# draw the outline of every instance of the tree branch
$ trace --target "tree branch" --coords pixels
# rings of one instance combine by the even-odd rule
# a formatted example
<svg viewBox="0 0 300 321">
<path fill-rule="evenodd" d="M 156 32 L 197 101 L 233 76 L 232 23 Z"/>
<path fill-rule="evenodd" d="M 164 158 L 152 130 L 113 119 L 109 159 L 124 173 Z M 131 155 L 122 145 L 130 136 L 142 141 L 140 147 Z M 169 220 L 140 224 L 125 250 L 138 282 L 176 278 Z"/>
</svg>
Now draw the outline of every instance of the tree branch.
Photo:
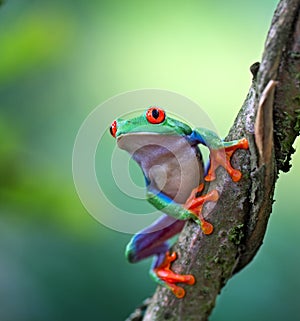
<svg viewBox="0 0 300 321">
<path fill-rule="evenodd" d="M 261 64 L 252 65 L 253 81 L 247 97 L 226 139 L 230 140 L 245 137 L 249 140 L 250 146 L 248 151 L 238 149 L 232 160 L 233 166 L 242 169 L 243 177 L 240 182 L 234 184 L 222 168 L 218 169 L 218 179 L 210 184 L 206 189 L 218 189 L 221 199 L 215 204 L 207 204 L 203 212 L 214 225 L 214 233 L 209 236 L 203 235 L 200 228 L 193 222 L 187 223 L 174 248 L 180 258 L 171 266 L 177 273 L 194 274 L 198 282 L 192 287 L 188 287 L 186 297 L 180 300 L 175 298 L 171 292 L 159 286 L 144 316 L 144 321 L 167 320 L 203 321 L 207 319 L 215 305 L 216 297 L 229 279 L 252 260 L 261 245 L 272 208 L 274 189 L 279 170 L 289 171 L 291 155 L 294 151 L 292 144 L 299 133 L 300 125 L 300 94 L 299 90 L 300 74 L 300 0 L 282 0 L 277 7 L 266 42 Z"/>
</svg>

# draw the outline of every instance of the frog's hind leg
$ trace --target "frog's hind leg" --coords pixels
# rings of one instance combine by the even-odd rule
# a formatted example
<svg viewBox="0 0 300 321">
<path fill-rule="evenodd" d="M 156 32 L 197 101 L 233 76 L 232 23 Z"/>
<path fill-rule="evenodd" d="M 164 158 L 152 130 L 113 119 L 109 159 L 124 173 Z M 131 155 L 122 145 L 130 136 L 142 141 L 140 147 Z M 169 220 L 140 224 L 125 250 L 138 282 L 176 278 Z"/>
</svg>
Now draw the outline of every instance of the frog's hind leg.
<svg viewBox="0 0 300 321">
<path fill-rule="evenodd" d="M 182 298 L 186 294 L 183 288 L 174 283 L 179 283 L 194 284 L 195 280 L 192 275 L 180 275 L 173 272 L 170 267 L 172 262 L 178 257 L 174 251 L 171 255 L 168 251 L 170 246 L 167 240 L 179 233 L 182 229 L 185 223 L 186 222 L 178 220 L 166 215 L 164 215 L 151 225 L 134 236 L 131 240 L 126 249 L 126 255 L 128 260 L 133 263 L 154 255 L 155 257 L 150 272 L 153 279 L 160 284 L 170 289 L 178 298 Z"/>
<path fill-rule="evenodd" d="M 126 256 L 128 260 L 132 263 L 134 263 L 151 256 L 161 254 L 159 253 L 164 253 L 169 249 L 169 245 L 166 241 L 181 231 L 185 223 L 167 215 L 163 215 L 157 220 L 149 226 L 144 229 L 133 236 L 126 249 Z"/>
<path fill-rule="evenodd" d="M 185 295 L 185 290 L 180 286 L 176 285 L 176 283 L 184 283 L 189 285 L 193 285 L 195 283 L 195 279 L 193 275 L 189 274 L 185 275 L 181 274 L 177 274 L 172 271 L 170 267 L 172 262 L 176 260 L 177 256 L 176 252 L 171 252 L 171 255 L 169 251 L 165 253 L 162 253 L 155 258 L 154 259 L 150 272 L 153 279 L 158 283 L 170 289 L 177 298 L 183 298 Z"/>
</svg>

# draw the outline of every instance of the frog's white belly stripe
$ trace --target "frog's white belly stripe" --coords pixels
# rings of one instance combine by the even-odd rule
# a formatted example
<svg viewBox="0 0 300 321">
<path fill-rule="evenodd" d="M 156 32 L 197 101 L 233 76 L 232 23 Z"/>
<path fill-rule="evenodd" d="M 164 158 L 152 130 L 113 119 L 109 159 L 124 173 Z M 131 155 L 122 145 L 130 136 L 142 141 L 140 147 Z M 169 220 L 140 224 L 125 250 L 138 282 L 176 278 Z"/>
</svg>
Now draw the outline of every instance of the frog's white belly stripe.
<svg viewBox="0 0 300 321">
<path fill-rule="evenodd" d="M 202 162 L 196 148 L 191 146 L 184 137 L 177 135 L 165 135 L 154 133 L 130 133 L 118 137 L 117 142 L 120 148 L 129 152 L 141 167 L 146 177 L 150 182 L 150 186 L 161 191 L 178 203 L 184 203 L 190 194 L 192 189 L 198 186 L 203 178 L 203 169 Z"/>
</svg>

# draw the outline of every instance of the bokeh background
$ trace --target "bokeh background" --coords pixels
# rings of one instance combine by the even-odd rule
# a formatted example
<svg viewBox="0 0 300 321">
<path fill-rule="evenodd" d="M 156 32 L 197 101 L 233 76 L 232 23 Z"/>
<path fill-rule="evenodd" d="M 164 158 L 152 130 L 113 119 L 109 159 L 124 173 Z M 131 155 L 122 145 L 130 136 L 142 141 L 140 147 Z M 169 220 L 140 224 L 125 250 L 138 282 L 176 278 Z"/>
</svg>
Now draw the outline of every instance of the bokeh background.
<svg viewBox="0 0 300 321">
<path fill-rule="evenodd" d="M 245 97 L 251 81 L 249 66 L 260 59 L 266 34 L 278 0 L 241 0 L 154 1 L 6 0 L 0 7 L 0 253 L 0 321 L 97 320 L 109 321 L 124 320 L 142 300 L 153 293 L 155 286 L 148 274 L 150 260 L 131 266 L 124 258 L 124 249 L 131 236 L 108 229 L 92 218 L 83 207 L 75 191 L 72 176 L 72 150 L 77 131 L 87 115 L 99 104 L 116 94 L 140 88 L 157 88 L 171 90 L 191 98 L 206 110 L 221 134 L 225 135 Z M 300 314 L 299 301 L 300 279 L 299 187 L 300 155 L 296 153 L 293 158 L 293 167 L 289 174 L 281 174 L 276 190 L 276 200 L 264 244 L 253 262 L 229 282 L 219 297 L 211 321 L 226 320 L 236 321 L 295 320 Z M 114 144 L 114 140 L 107 140 L 106 144 Z"/>
</svg>

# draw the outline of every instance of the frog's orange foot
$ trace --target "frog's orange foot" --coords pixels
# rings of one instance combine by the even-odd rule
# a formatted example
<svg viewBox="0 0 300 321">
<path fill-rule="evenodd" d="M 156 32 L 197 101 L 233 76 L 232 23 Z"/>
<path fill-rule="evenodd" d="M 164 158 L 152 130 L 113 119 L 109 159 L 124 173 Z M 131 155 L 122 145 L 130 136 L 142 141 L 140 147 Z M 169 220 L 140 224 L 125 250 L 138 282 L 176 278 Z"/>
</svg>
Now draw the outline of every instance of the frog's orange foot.
<svg viewBox="0 0 300 321">
<path fill-rule="evenodd" d="M 200 221 L 200 225 L 203 232 L 203 233 L 208 235 L 212 233 L 213 231 L 213 225 L 205 220 L 202 214 L 202 209 L 205 202 L 211 201 L 215 202 L 218 200 L 219 196 L 217 190 L 212 190 L 208 192 L 208 193 L 204 195 L 198 196 L 199 193 L 201 193 L 204 187 L 204 184 L 200 184 L 200 186 L 194 189 L 193 190 L 190 196 L 187 200 L 184 206 L 184 207 L 192 212 Z"/>
<path fill-rule="evenodd" d="M 238 170 L 234 169 L 231 165 L 230 161 L 233 154 L 237 149 L 248 149 L 248 140 L 244 138 L 234 142 L 232 145 L 225 146 L 224 148 L 216 149 L 210 149 L 210 167 L 208 171 L 206 178 L 205 176 L 205 181 L 212 181 L 217 177 L 215 172 L 218 167 L 221 166 L 225 168 L 231 177 L 234 182 L 238 182 L 242 177 L 242 173 Z"/>
<path fill-rule="evenodd" d="M 193 275 L 182 275 L 174 273 L 170 268 L 171 263 L 175 260 L 176 260 L 177 256 L 176 252 L 172 252 L 171 256 L 169 252 L 167 252 L 164 260 L 161 264 L 161 265 L 154 269 L 153 271 L 158 279 L 159 279 L 159 283 L 163 284 L 165 286 L 170 289 L 177 298 L 183 298 L 185 295 L 185 290 L 181 287 L 175 284 L 176 283 L 184 283 L 189 285 L 193 285 L 195 283 L 195 279 Z"/>
</svg>

